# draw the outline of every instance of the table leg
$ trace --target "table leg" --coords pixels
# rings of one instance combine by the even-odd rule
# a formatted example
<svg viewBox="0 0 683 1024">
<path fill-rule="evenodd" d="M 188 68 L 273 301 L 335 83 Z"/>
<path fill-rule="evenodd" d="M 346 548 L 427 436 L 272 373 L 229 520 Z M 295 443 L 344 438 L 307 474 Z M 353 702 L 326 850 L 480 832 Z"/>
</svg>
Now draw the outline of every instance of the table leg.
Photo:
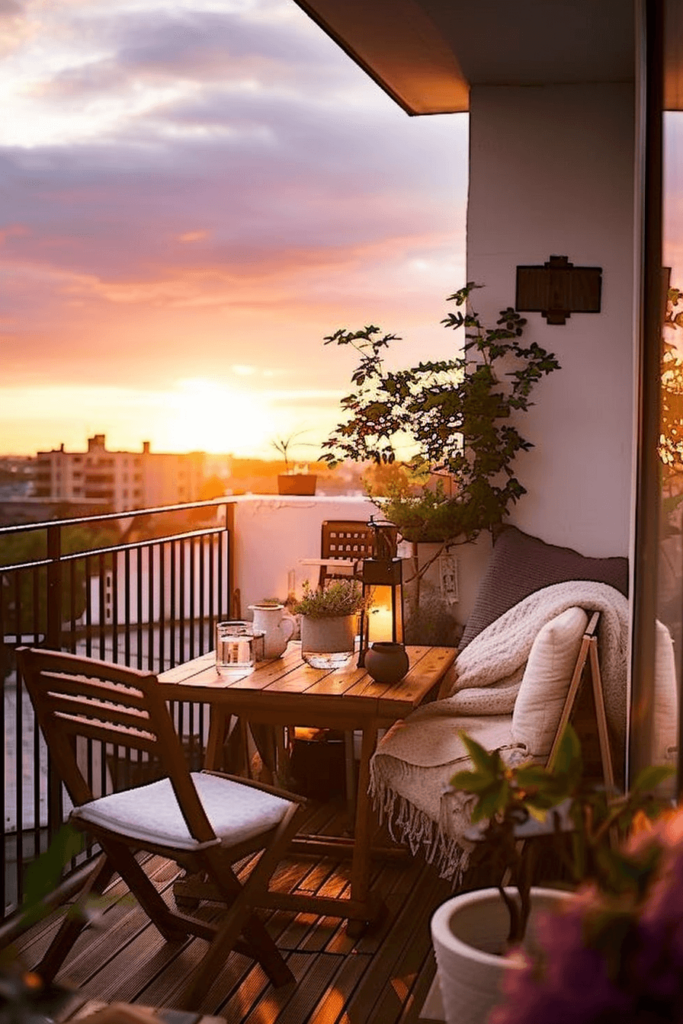
<svg viewBox="0 0 683 1024">
<path fill-rule="evenodd" d="M 217 705 L 211 709 L 208 738 L 205 754 L 204 767 L 209 770 L 221 770 L 223 766 L 223 748 L 231 715 Z"/>
<path fill-rule="evenodd" d="M 209 730 L 204 760 L 204 768 L 208 770 L 222 771 L 251 778 L 252 774 L 249 759 L 248 725 L 242 717 L 236 718 L 228 711 L 216 706 L 211 711 Z"/>
<path fill-rule="evenodd" d="M 349 828 L 352 829 L 356 811 L 356 795 L 357 785 L 355 767 L 355 755 L 354 732 L 347 729 L 344 733 L 345 759 L 345 782 L 347 806 L 347 811 L 349 819 Z"/>
<path fill-rule="evenodd" d="M 363 727 L 356 802 L 355 832 L 351 870 L 351 898 L 358 903 L 367 903 L 369 899 L 371 854 L 372 808 L 368 793 L 370 759 L 376 748 L 378 730 L 376 724 Z M 347 933 L 352 937 L 357 937 L 364 930 L 365 922 L 356 920 L 348 920 Z"/>
</svg>

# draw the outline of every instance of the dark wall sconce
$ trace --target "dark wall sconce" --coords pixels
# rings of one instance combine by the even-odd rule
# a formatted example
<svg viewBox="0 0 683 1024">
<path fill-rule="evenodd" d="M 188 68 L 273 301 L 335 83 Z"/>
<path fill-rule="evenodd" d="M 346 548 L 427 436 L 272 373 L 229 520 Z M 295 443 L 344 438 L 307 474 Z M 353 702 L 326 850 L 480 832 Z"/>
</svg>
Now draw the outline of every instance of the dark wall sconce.
<svg viewBox="0 0 683 1024">
<path fill-rule="evenodd" d="M 517 311 L 541 312 L 549 324 L 563 325 L 572 312 L 599 313 L 601 306 L 602 267 L 575 267 L 566 256 L 552 255 L 545 264 L 536 266 L 517 266 L 515 307 Z"/>
</svg>

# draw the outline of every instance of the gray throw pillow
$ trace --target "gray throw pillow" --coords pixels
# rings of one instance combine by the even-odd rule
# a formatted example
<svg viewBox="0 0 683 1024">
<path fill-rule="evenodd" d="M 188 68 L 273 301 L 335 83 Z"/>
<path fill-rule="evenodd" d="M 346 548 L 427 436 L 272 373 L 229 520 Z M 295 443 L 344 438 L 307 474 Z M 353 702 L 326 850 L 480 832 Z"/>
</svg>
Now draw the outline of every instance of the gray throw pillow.
<svg viewBox="0 0 683 1024">
<path fill-rule="evenodd" d="M 572 549 L 549 544 L 512 526 L 506 525 L 498 533 L 490 560 L 479 589 L 473 610 L 465 627 L 459 646 L 461 650 L 484 629 L 509 609 L 531 594 L 550 585 L 576 580 L 584 580 L 608 584 L 628 597 L 628 558 L 619 556 L 603 558 L 587 557 Z"/>
</svg>

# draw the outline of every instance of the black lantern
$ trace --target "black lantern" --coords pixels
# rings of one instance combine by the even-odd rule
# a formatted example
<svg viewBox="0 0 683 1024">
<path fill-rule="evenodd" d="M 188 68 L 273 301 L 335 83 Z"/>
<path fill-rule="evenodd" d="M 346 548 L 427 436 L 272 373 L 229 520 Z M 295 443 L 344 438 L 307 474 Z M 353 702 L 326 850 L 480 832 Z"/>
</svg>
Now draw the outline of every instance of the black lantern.
<svg viewBox="0 0 683 1024">
<path fill-rule="evenodd" d="M 358 667 L 364 667 L 366 653 L 372 643 L 380 641 L 403 643 L 402 570 L 402 560 L 398 558 L 383 558 L 363 559 L 361 576 L 364 604 L 361 616 L 360 643 Z"/>
</svg>

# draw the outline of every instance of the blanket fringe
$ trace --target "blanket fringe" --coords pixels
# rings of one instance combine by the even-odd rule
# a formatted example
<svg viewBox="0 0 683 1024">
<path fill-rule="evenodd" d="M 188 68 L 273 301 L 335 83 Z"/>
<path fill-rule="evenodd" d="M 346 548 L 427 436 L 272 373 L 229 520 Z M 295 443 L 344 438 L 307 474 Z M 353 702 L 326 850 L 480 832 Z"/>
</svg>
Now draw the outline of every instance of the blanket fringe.
<svg viewBox="0 0 683 1024">
<path fill-rule="evenodd" d="M 441 878 L 451 881 L 455 888 L 459 886 L 468 867 L 473 846 L 463 835 L 470 824 L 472 809 L 477 800 L 474 795 L 444 787 L 439 803 L 438 818 L 433 817 L 400 793 L 394 786 L 400 787 L 402 776 L 410 773 L 412 767 L 401 761 L 394 761 L 390 780 L 380 768 L 381 758 L 372 758 L 368 792 L 379 815 L 380 824 L 386 822 L 391 837 L 394 841 L 406 844 L 414 856 L 422 849 L 427 863 L 435 865 Z M 512 767 L 529 761 L 531 755 L 524 744 L 511 744 L 498 748 L 503 761 Z"/>
<path fill-rule="evenodd" d="M 379 778 L 379 772 L 371 770 L 369 793 L 378 812 L 380 824 L 386 822 L 392 840 L 406 844 L 414 856 L 422 849 L 427 863 L 436 865 L 440 877 L 451 881 L 456 888 L 461 882 L 469 863 L 470 852 L 453 835 L 448 833 L 439 822 L 387 785 L 386 781 Z"/>
</svg>

